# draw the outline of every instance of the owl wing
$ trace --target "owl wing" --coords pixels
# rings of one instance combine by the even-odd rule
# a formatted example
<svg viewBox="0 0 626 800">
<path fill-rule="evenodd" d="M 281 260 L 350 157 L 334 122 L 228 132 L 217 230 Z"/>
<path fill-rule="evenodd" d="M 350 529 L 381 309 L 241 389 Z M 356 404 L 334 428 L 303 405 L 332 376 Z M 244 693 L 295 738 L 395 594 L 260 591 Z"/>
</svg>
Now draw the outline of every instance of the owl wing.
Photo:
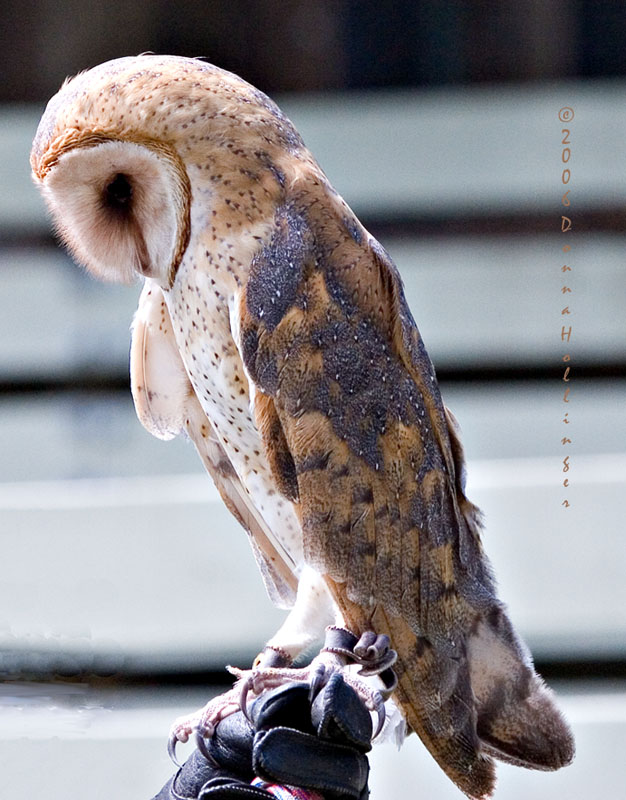
<svg viewBox="0 0 626 800">
<path fill-rule="evenodd" d="M 280 607 L 288 608 L 294 604 L 297 581 L 293 564 L 286 553 L 277 551 L 272 534 L 237 474 L 200 404 L 189 380 L 176 343 L 169 314 L 161 289 L 153 281 L 146 281 L 133 323 L 131 351 L 131 390 L 138 417 L 146 429 L 158 438 L 169 440 L 185 430 L 193 443 L 227 507 L 247 532 L 258 565 L 271 600 Z"/>
<path fill-rule="evenodd" d="M 254 258 L 239 308 L 240 351 L 248 374 L 255 387 L 256 421 L 279 483 L 294 501 L 301 520 L 306 561 L 323 574 L 348 623 L 359 633 L 368 628 L 390 635 L 399 656 L 397 698 L 409 722 L 450 777 L 471 797 L 488 797 L 494 785 L 494 767 L 487 754 L 548 769 L 559 765 L 553 740 L 561 735 L 558 718 L 554 729 L 540 721 L 538 710 L 549 711 L 528 655 L 496 598 L 491 574 L 480 544 L 478 510 L 465 498 L 462 451 L 453 419 L 443 408 L 431 362 L 407 306 L 397 270 L 381 246 L 370 237 L 339 198 L 320 179 L 297 189 L 276 212 L 272 238 Z M 526 700 L 540 699 L 534 711 Z"/>
</svg>

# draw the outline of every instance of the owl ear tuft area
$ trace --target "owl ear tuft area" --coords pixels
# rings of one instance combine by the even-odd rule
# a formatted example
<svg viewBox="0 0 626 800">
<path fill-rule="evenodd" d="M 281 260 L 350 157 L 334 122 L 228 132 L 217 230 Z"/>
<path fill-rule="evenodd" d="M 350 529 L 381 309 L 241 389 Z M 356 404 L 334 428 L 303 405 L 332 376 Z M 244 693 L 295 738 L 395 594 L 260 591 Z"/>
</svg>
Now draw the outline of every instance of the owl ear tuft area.
<svg viewBox="0 0 626 800">
<path fill-rule="evenodd" d="M 98 278 L 114 282 L 131 283 L 138 277 L 151 277 L 163 290 L 171 288 L 178 266 L 188 244 L 189 228 L 190 186 L 183 164 L 174 152 L 164 144 L 104 139 L 94 144 L 92 138 L 87 145 L 78 144 L 63 152 L 43 180 L 43 191 L 60 235 L 76 259 Z"/>
</svg>

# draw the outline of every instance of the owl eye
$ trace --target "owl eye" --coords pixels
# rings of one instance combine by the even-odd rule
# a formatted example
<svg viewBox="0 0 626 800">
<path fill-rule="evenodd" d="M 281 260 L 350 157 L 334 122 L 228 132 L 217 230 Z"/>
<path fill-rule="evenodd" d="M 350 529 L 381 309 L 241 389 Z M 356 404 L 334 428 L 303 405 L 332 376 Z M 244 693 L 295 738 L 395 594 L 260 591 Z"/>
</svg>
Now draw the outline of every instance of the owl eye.
<svg viewBox="0 0 626 800">
<path fill-rule="evenodd" d="M 120 216 L 125 217 L 129 215 L 132 203 L 133 195 L 133 188 L 128 176 L 122 173 L 117 173 L 104 188 L 103 199 L 104 205 L 114 213 Z"/>
</svg>

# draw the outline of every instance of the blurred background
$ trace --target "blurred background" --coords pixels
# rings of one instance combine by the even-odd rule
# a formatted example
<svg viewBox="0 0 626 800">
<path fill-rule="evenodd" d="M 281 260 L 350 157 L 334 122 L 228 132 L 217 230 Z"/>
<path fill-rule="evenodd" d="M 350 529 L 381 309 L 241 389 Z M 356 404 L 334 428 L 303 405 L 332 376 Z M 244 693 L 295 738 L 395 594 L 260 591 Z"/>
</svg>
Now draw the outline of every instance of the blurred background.
<svg viewBox="0 0 626 800">
<path fill-rule="evenodd" d="M 445 402 L 459 419 L 469 465 L 469 495 L 486 512 L 485 542 L 514 621 L 533 649 L 539 669 L 557 691 L 577 736 L 579 755 L 574 765 L 551 776 L 501 766 L 498 798 L 625 798 L 623 756 L 626 745 L 626 562 L 621 511 L 626 484 L 626 271 L 624 260 L 626 221 L 626 3 L 540 0 L 393 2 L 386 0 L 82 2 L 3 0 L 0 23 L 0 409 L 0 761 L 7 798 L 30 798 L 45 777 L 48 798 L 87 797 L 149 798 L 172 772 L 164 746 L 171 719 L 199 706 L 229 683 L 224 664 L 247 665 L 283 619 L 266 598 L 244 534 L 229 516 L 187 442 L 157 442 L 136 420 L 128 386 L 129 326 L 140 289 L 100 285 L 87 278 L 59 248 L 29 177 L 28 152 L 43 106 L 66 76 L 110 58 L 147 51 L 205 57 L 269 92 L 291 118 L 339 192 L 395 258 L 405 281 L 408 299 L 436 368 Z M 414 736 L 399 753 L 384 745 L 373 754 L 372 797 L 460 798 Z M 561 233 L 564 147 L 569 147 L 571 232 Z M 571 355 L 569 383 L 563 383 L 564 354 Z M 565 106 L 575 113 L 568 123 L 558 120 Z M 561 340 L 563 322 L 572 329 L 569 343 Z"/>
</svg>

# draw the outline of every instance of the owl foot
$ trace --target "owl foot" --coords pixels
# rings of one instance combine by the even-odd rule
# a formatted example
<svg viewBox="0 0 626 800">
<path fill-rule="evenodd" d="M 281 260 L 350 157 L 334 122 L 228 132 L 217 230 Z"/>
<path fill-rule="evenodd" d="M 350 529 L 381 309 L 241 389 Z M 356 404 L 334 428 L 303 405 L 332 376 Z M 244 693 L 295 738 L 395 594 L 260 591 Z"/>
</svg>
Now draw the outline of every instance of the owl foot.
<svg viewBox="0 0 626 800">
<path fill-rule="evenodd" d="M 331 627 L 327 629 L 324 648 L 308 666 L 300 669 L 280 666 L 269 666 L 274 658 L 271 652 L 267 661 L 261 656 L 253 669 L 245 671 L 230 668 L 231 672 L 239 678 L 239 704 L 244 714 L 248 717 L 248 697 L 250 693 L 257 696 L 263 692 L 290 682 L 306 682 L 310 685 L 309 696 L 311 702 L 335 673 L 340 672 L 345 683 L 353 688 L 367 709 L 377 715 L 377 725 L 373 739 L 381 732 L 385 719 L 384 703 L 394 690 L 397 680 L 392 668 L 398 655 L 390 647 L 389 637 L 379 636 L 372 632 L 366 632 L 359 638 L 343 628 Z M 377 690 L 362 678 L 378 675 L 382 679 L 383 689 Z M 351 663 L 362 666 L 357 675 L 344 668 Z"/>
<path fill-rule="evenodd" d="M 324 647 L 308 666 L 301 668 L 292 668 L 286 655 L 273 648 L 266 648 L 256 660 L 252 670 L 242 670 L 232 667 L 226 667 L 238 680 L 232 689 L 212 699 L 202 708 L 190 715 L 177 718 L 171 728 L 168 743 L 168 752 L 173 762 L 180 767 L 176 757 L 176 744 L 187 742 L 193 734 L 199 750 L 211 764 L 214 760 L 206 745 L 206 740 L 211 739 L 218 724 L 226 717 L 241 710 L 250 721 L 248 702 L 250 693 L 256 696 L 285 684 L 305 682 L 309 685 L 309 699 L 311 703 L 335 674 L 340 673 L 345 683 L 354 690 L 365 707 L 377 716 L 377 725 L 372 738 L 376 738 L 383 728 L 385 717 L 384 703 L 394 690 L 397 680 L 392 668 L 397 656 L 389 645 L 389 637 L 366 632 L 359 638 L 343 628 L 328 627 Z M 363 679 L 376 675 L 382 680 L 383 689 L 375 688 Z M 358 664 L 361 668 L 356 674 L 345 669 L 349 664 Z"/>
<path fill-rule="evenodd" d="M 172 761 L 179 767 L 181 766 L 176 757 L 176 745 L 180 742 L 185 744 L 193 734 L 198 748 L 211 764 L 216 764 L 206 747 L 205 739 L 212 737 L 218 723 L 226 717 L 240 710 L 239 700 L 240 694 L 240 688 L 236 687 L 208 701 L 204 707 L 189 715 L 178 717 L 174 722 L 170 730 L 168 741 L 168 753 Z"/>
</svg>

